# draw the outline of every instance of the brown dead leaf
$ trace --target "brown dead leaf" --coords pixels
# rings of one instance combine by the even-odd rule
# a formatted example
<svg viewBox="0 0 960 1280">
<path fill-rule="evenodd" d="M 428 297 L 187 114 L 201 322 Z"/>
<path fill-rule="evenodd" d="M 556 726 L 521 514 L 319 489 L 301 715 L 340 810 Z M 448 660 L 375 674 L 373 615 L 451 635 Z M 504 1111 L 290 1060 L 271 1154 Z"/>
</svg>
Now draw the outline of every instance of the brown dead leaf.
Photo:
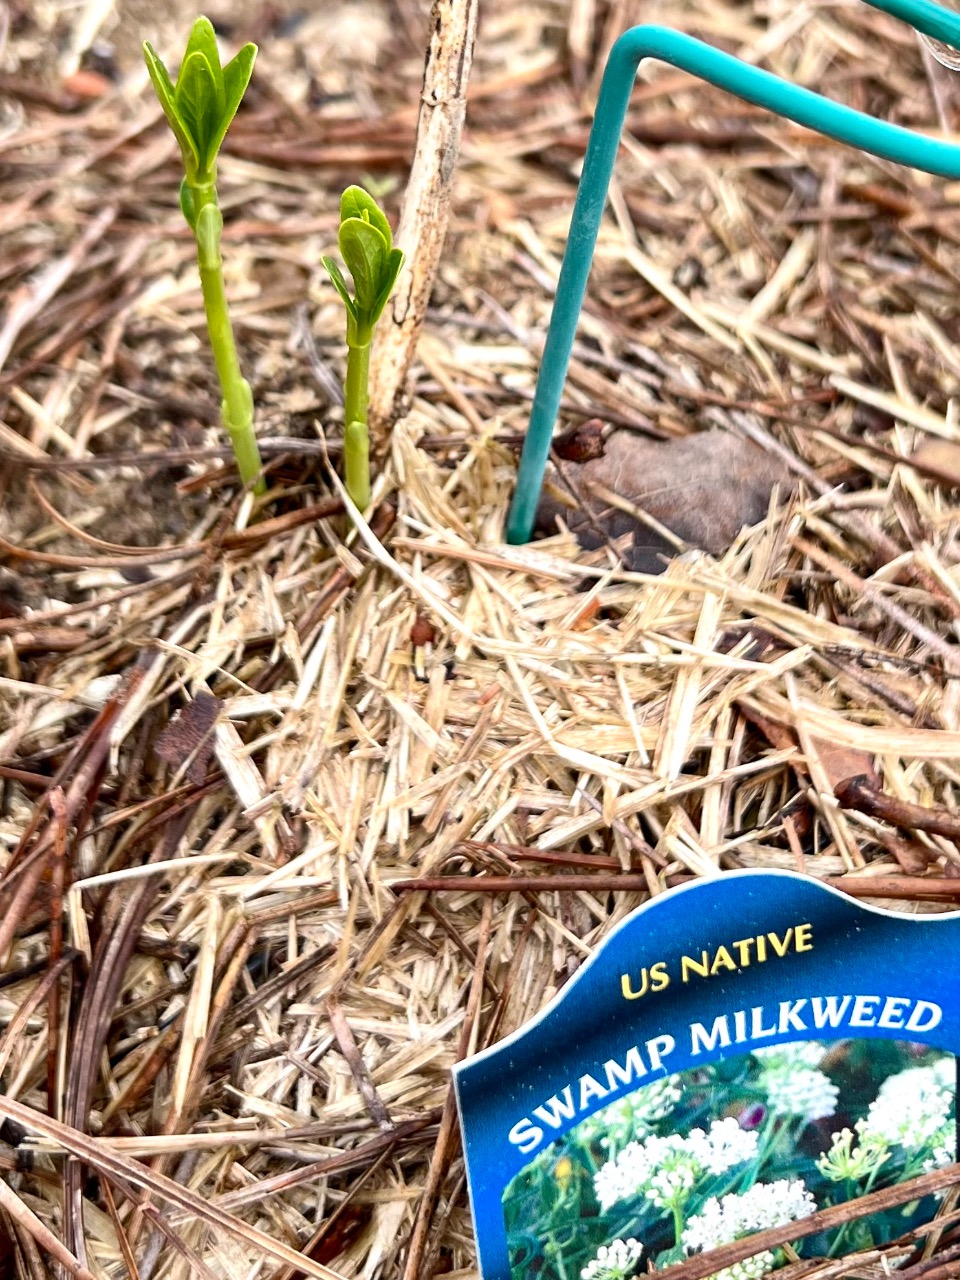
<svg viewBox="0 0 960 1280">
<path fill-rule="evenodd" d="M 743 527 L 763 520 L 774 487 L 787 494 L 793 483 L 783 462 L 750 442 L 718 429 L 666 442 L 650 441 L 630 431 L 616 431 L 606 439 L 603 455 L 581 463 L 561 461 L 562 475 L 554 472 L 538 511 L 537 529 L 553 533 L 559 515 L 588 550 L 631 535 L 623 555 L 629 569 L 657 573 L 682 546 L 698 547 L 714 554 L 723 553 Z M 650 521 L 645 523 L 624 506 L 638 511 Z M 676 541 L 658 531 L 661 525 Z"/>
<path fill-rule="evenodd" d="M 859 749 L 839 745 L 818 737 L 811 737 L 810 741 L 814 748 L 835 793 L 840 784 L 852 778 L 860 778 L 870 787 L 878 790 L 882 788 L 881 778 L 874 766 L 872 754 Z"/>
<path fill-rule="evenodd" d="M 821 737 L 811 736 L 810 742 L 833 790 L 837 792 L 841 785 L 855 778 L 860 779 L 868 786 L 879 790 L 883 785 L 874 764 L 872 754 L 863 750 L 834 743 Z M 766 738 L 776 750 L 785 750 L 797 745 L 796 735 L 792 727 L 769 718 L 747 704 L 738 702 L 738 709 Z"/>
<path fill-rule="evenodd" d="M 599 419 L 595 418 L 578 424 L 554 439 L 553 448 L 555 455 L 563 461 L 582 463 L 603 457 L 605 450 L 605 443 L 603 435 L 603 422 Z"/>
<path fill-rule="evenodd" d="M 911 456 L 911 461 L 945 485 L 952 487 L 960 487 L 960 444 L 946 439 L 926 437 Z"/>
<path fill-rule="evenodd" d="M 187 760 L 186 778 L 192 783 L 199 785 L 205 781 L 207 765 L 214 746 L 213 732 L 221 707 L 220 701 L 208 692 L 200 691 L 193 700 L 177 712 L 157 739 L 155 750 L 157 756 L 178 769 Z"/>
</svg>

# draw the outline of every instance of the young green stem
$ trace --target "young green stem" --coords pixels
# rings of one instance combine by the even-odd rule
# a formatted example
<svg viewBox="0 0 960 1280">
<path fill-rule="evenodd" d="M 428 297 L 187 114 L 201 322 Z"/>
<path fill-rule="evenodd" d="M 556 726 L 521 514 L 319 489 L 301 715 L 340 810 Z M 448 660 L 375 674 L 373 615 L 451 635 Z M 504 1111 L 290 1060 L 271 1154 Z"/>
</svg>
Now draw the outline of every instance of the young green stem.
<svg viewBox="0 0 960 1280">
<path fill-rule="evenodd" d="M 242 482 L 247 485 L 255 481 L 254 492 L 260 495 L 266 491 L 263 479 L 257 479 L 262 467 L 254 429 L 253 399 L 249 384 L 242 375 L 227 304 L 220 248 L 223 221 L 217 202 L 214 183 L 191 185 L 193 224 L 197 247 L 199 271 L 209 336 L 222 393 L 221 416 L 232 443 Z"/>
<path fill-rule="evenodd" d="M 672 1212 L 675 1242 L 675 1246 L 679 1247 L 682 1243 L 684 1222 L 681 1203 L 673 1201 L 670 1206 Z"/>
<path fill-rule="evenodd" d="M 366 510 L 370 500 L 369 438 L 367 418 L 370 341 L 359 345 L 348 345 L 344 416 L 344 475 L 347 492 L 360 511 Z"/>
</svg>

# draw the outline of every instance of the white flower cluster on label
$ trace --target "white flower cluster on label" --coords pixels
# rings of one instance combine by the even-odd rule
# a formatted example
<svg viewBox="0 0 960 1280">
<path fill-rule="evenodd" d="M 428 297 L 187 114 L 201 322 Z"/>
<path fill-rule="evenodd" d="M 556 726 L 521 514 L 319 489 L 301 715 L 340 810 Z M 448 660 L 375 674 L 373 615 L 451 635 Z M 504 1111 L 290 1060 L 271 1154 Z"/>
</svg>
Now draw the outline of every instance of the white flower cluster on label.
<svg viewBox="0 0 960 1280">
<path fill-rule="evenodd" d="M 682 1094 L 682 1085 L 677 1075 L 661 1078 L 582 1121 L 579 1129 L 585 1142 L 596 1141 L 601 1147 L 617 1150 L 633 1137 L 645 1135 L 652 1132 L 655 1125 L 671 1113 Z"/>
<path fill-rule="evenodd" d="M 810 1216 L 816 1209 L 814 1198 L 802 1181 L 781 1179 L 769 1184 L 756 1184 L 740 1194 L 728 1194 L 719 1199 L 714 1196 L 705 1201 L 699 1213 L 691 1217 L 683 1233 L 683 1242 L 688 1251 L 713 1249 L 755 1232 Z M 776 1259 L 773 1251 L 763 1251 L 716 1274 L 713 1280 L 756 1280 L 774 1267 Z"/>
<path fill-rule="evenodd" d="M 899 1147 L 908 1155 L 925 1147 L 928 1154 L 919 1168 L 929 1171 L 955 1161 L 957 1152 L 956 1124 L 951 1114 L 955 1089 L 955 1059 L 942 1058 L 932 1066 L 909 1068 L 885 1080 L 864 1117 L 855 1123 L 857 1145 L 853 1147 L 854 1135 L 848 1127 L 832 1135 L 832 1148 L 819 1158 L 818 1167 L 826 1177 L 835 1182 L 870 1177 L 890 1158 L 892 1150 Z"/>
<path fill-rule="evenodd" d="M 642 1252 L 643 1245 L 633 1237 L 625 1239 L 616 1239 L 607 1246 L 601 1246 L 596 1257 L 581 1270 L 581 1280 L 625 1280 L 633 1274 Z"/>
<path fill-rule="evenodd" d="M 755 1050 L 754 1055 L 763 1066 L 758 1082 L 767 1095 L 767 1104 L 773 1113 L 780 1116 L 802 1116 L 809 1123 L 835 1114 L 840 1090 L 818 1067 L 823 1055 L 822 1047 L 813 1042 L 796 1042 Z"/>
<path fill-rule="evenodd" d="M 741 1129 L 736 1119 L 731 1117 L 712 1122 L 709 1133 L 696 1127 L 685 1138 L 679 1135 L 653 1136 L 641 1142 L 632 1142 L 614 1159 L 603 1165 L 594 1176 L 594 1187 L 603 1212 L 618 1201 L 642 1194 L 661 1207 L 669 1206 L 693 1187 L 697 1179 L 705 1174 L 718 1174 L 753 1157 L 757 1152 L 758 1134 Z"/>
<path fill-rule="evenodd" d="M 879 1089 L 877 1097 L 871 1104 L 866 1117 L 857 1125 L 862 1131 L 882 1138 L 891 1145 L 901 1145 L 908 1149 L 923 1146 L 943 1128 L 949 1112 L 954 1086 L 944 1075 L 953 1072 L 953 1064 L 948 1060 L 942 1060 L 936 1066 L 910 1068 L 887 1079 Z"/>
</svg>

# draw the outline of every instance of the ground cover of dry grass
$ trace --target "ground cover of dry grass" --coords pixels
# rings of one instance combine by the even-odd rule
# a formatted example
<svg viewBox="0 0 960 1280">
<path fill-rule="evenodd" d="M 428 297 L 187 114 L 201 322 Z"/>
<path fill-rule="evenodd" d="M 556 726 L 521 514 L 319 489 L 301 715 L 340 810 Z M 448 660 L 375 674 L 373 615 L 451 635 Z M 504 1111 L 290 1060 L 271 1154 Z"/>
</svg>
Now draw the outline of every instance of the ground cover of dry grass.
<svg viewBox="0 0 960 1280">
<path fill-rule="evenodd" d="M 0 1016 L 4 1264 L 34 1278 L 46 1273 L 35 1217 L 98 1277 L 234 1277 L 475 1275 L 472 1234 L 448 1077 L 453 1060 L 508 1033 L 539 1009 L 630 910 L 672 884 L 736 867 L 791 867 L 905 911 L 944 911 L 960 896 L 955 805 L 960 747 L 958 428 L 960 229 L 956 188 L 841 149 L 660 67 L 639 77 L 565 401 L 565 425 L 595 417 L 662 441 L 716 428 L 774 452 L 797 482 L 721 555 L 686 549 L 658 576 L 626 571 L 612 546 L 586 553 L 562 530 L 529 548 L 505 548 L 501 534 L 604 49 L 638 19 L 668 21 L 802 83 L 911 127 L 956 129 L 958 88 L 899 23 L 853 3 L 636 5 L 622 0 L 495 2 L 483 8 L 452 226 L 404 417 L 386 442 L 369 535 L 347 532 L 326 462 L 337 455 L 342 316 L 319 262 L 334 240 L 339 189 L 357 179 L 377 188 L 395 219 L 412 145 L 428 15 L 412 0 L 321 8 L 210 5 L 228 40 L 262 42 L 255 85 L 221 162 L 227 277 L 272 484 L 261 515 L 241 499 L 221 439 L 191 241 L 176 206 L 176 155 L 137 59 L 139 38 L 172 52 L 194 14 L 153 5 L 13 1 L 0 74 L 0 789 Z M 946 1196 L 943 1234 L 887 1251 L 927 1280 L 951 1274 L 953 1197 Z M 797 1266 L 789 1275 L 881 1275 L 881 1255 Z"/>
</svg>

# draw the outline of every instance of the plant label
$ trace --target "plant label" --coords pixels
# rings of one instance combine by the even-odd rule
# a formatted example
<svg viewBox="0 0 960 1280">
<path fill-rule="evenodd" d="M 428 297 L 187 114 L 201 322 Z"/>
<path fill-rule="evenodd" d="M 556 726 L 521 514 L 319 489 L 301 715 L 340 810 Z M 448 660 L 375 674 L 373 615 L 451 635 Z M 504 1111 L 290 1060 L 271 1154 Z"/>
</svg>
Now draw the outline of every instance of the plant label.
<svg viewBox="0 0 960 1280">
<path fill-rule="evenodd" d="M 786 872 L 743 871 L 673 889 L 632 913 L 538 1017 L 500 1043 L 454 1068 L 483 1280 L 626 1280 L 773 1227 L 783 1226 L 953 1163 L 957 1157 L 956 1055 L 960 1050 L 960 975 L 945 958 L 960 953 L 960 914 L 910 916 L 869 908 L 806 877 Z M 798 1239 L 761 1252 L 723 1271 L 720 1280 L 754 1280 L 793 1258 L 834 1257 L 900 1240 L 935 1215 L 939 1200 L 931 1193 L 814 1233 L 798 1225 Z"/>
</svg>

